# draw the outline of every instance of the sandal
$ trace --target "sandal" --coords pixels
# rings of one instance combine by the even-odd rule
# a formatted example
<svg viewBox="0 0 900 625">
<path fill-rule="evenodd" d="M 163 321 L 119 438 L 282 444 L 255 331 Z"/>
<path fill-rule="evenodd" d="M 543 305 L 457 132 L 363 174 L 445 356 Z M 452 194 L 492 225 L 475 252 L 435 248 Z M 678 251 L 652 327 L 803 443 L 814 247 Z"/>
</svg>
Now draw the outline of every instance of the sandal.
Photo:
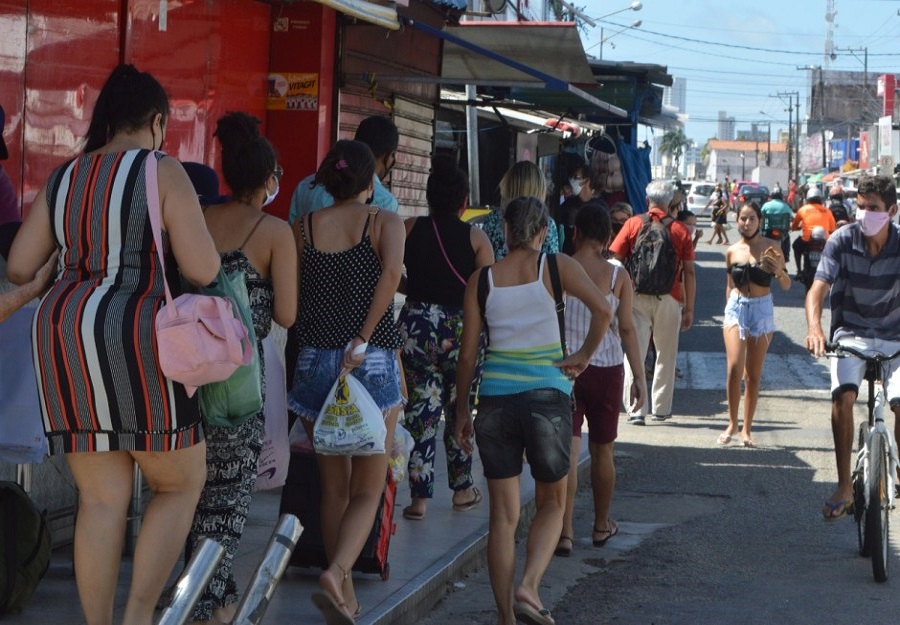
<svg viewBox="0 0 900 625">
<path fill-rule="evenodd" d="M 572 553 L 574 545 L 574 541 L 572 537 L 563 535 L 559 539 L 557 547 L 554 552 L 554 555 L 562 557 L 569 557 Z M 569 544 L 564 544 L 565 540 Z"/>
<path fill-rule="evenodd" d="M 476 486 L 472 486 L 473 497 L 468 501 L 461 503 L 456 503 L 452 504 L 452 509 L 456 511 L 469 511 L 473 509 L 482 501 L 483 497 L 481 492 Z"/>
<path fill-rule="evenodd" d="M 607 541 L 618 533 L 619 529 L 616 521 L 608 518 L 607 525 L 607 529 L 603 530 L 594 527 L 593 529 L 594 535 L 600 534 L 601 535 L 605 535 L 605 538 L 599 539 L 593 538 L 593 545 L 597 547 L 601 547 L 605 545 Z"/>
</svg>

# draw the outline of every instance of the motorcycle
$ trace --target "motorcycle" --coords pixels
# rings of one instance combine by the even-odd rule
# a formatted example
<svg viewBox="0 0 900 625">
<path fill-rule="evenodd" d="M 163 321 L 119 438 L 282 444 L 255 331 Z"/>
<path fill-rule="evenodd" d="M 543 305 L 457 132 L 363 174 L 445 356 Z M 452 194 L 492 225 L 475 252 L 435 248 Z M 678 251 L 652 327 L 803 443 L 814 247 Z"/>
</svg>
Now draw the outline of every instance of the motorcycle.
<svg viewBox="0 0 900 625">
<path fill-rule="evenodd" d="M 821 226 L 817 226 L 812 229 L 809 240 L 801 260 L 801 278 L 807 291 L 811 288 L 827 237 L 825 229 Z"/>
<path fill-rule="evenodd" d="M 763 230 L 762 234 L 766 238 L 780 242 L 781 247 L 784 258 L 788 260 L 790 253 L 790 247 L 791 243 L 788 229 L 773 228 Z"/>
</svg>

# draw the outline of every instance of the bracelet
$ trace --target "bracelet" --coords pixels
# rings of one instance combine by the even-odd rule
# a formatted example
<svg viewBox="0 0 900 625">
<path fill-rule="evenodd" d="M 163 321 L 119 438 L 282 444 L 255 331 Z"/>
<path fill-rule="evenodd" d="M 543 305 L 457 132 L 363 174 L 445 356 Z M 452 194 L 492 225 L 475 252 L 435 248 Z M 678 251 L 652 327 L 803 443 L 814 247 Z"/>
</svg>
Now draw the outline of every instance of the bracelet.
<svg viewBox="0 0 900 625">
<path fill-rule="evenodd" d="M 357 333 L 354 338 L 360 338 L 363 342 L 364 343 L 368 343 L 368 341 L 361 333 Z"/>
</svg>

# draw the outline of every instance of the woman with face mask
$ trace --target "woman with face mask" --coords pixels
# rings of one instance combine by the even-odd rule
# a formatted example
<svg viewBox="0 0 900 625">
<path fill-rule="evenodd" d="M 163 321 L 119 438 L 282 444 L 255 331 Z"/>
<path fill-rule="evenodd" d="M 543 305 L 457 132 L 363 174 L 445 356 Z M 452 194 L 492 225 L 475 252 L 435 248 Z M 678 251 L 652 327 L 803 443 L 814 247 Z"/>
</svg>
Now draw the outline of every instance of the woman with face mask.
<svg viewBox="0 0 900 625">
<path fill-rule="evenodd" d="M 765 238 L 760 234 L 761 210 L 753 202 L 743 205 L 738 213 L 737 229 L 741 239 L 726 250 L 726 302 L 723 330 L 727 361 L 726 390 L 730 424 L 718 438 L 718 445 L 727 445 L 738 432 L 738 415 L 741 381 L 744 380 L 744 418 L 740 434 L 744 447 L 757 447 L 750 433 L 759 394 L 761 373 L 767 350 L 775 329 L 773 304 L 770 287 L 773 277 L 784 291 L 790 288 L 791 280 L 785 267 L 785 261 L 778 242 Z"/>
<path fill-rule="evenodd" d="M 282 172 L 271 143 L 259 133 L 259 120 L 242 112 L 232 112 L 219 119 L 215 134 L 221 146 L 223 175 L 232 193 L 230 201 L 205 207 L 204 216 L 225 273 L 242 272 L 248 291 L 261 369 L 263 397 L 265 402 L 265 374 L 262 342 L 269 333 L 273 321 L 286 328 L 294 323 L 297 307 L 297 257 L 291 229 L 287 223 L 262 211 L 277 195 Z M 264 410 L 235 427 L 222 427 L 207 422 L 207 480 L 198 504 L 189 540 L 192 549 L 202 537 L 207 537 L 223 545 L 226 551 L 210 583 L 196 605 L 191 620 L 195 622 L 230 623 L 236 610 L 238 599 L 237 588 L 232 572 L 232 562 L 239 545 L 250 504 L 265 428 Z"/>
</svg>

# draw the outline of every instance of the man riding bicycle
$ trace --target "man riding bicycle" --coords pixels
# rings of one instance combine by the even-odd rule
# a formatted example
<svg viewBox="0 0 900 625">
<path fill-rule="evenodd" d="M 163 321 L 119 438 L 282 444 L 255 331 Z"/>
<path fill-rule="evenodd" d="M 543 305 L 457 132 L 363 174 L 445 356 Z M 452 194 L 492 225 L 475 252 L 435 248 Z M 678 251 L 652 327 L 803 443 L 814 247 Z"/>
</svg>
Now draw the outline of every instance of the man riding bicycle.
<svg viewBox="0 0 900 625">
<path fill-rule="evenodd" d="M 838 230 L 827 242 L 805 305 L 808 328 L 805 347 L 817 357 L 824 355 L 826 339 L 821 324 L 824 298 L 830 292 L 832 340 L 866 352 L 890 354 L 900 349 L 900 229 L 891 219 L 898 211 L 896 190 L 892 178 L 885 176 L 862 177 L 859 183 L 856 222 Z M 821 509 L 825 520 L 831 521 L 842 517 L 852 510 L 853 500 L 851 469 L 851 454 L 853 434 L 853 407 L 866 364 L 858 358 L 849 357 L 831 360 L 832 426 L 838 475 L 838 487 Z M 895 438 L 900 436 L 900 366 L 887 363 L 884 377 L 886 394 L 895 416 Z"/>
</svg>

